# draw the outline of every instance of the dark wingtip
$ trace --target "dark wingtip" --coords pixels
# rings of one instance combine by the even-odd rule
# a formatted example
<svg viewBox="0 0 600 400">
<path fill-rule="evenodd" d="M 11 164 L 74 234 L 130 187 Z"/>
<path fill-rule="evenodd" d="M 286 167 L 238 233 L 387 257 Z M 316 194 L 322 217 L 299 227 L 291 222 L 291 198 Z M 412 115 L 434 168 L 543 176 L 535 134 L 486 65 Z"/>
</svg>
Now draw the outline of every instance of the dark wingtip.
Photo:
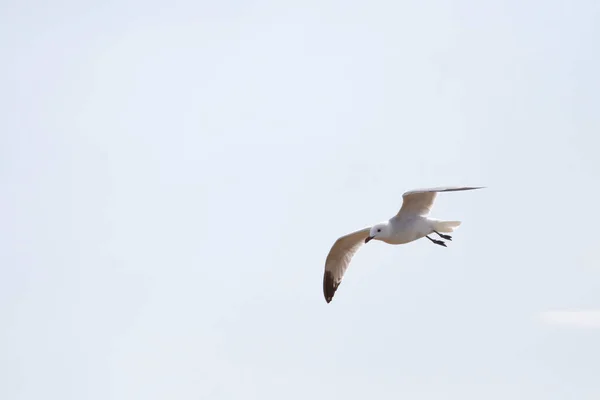
<svg viewBox="0 0 600 400">
<path fill-rule="evenodd" d="M 323 290 L 325 299 L 327 303 L 330 303 L 339 285 L 336 285 L 333 278 L 333 274 L 329 271 L 325 271 L 323 281 Z"/>
</svg>

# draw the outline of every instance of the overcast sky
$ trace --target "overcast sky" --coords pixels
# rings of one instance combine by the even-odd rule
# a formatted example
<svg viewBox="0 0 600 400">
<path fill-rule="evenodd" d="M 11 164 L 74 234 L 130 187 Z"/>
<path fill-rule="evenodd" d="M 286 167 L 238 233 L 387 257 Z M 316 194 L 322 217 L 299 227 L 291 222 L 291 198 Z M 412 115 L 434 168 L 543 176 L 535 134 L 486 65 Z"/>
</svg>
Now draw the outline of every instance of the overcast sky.
<svg viewBox="0 0 600 400">
<path fill-rule="evenodd" d="M 0 398 L 8 400 L 316 399 L 597 400 L 600 396 L 600 157 L 599 1 L 343 1 L 339 0 L 267 1 L 5 1 L 0 2 L 0 361 Z M 337 237 L 392 216 L 400 207 L 402 192 L 423 186 L 486 185 L 487 190 L 439 194 L 431 216 L 463 222 L 447 249 L 422 240 L 398 247 L 372 241 L 357 253 L 332 303 L 326 305 L 321 288 L 325 257 Z"/>
</svg>

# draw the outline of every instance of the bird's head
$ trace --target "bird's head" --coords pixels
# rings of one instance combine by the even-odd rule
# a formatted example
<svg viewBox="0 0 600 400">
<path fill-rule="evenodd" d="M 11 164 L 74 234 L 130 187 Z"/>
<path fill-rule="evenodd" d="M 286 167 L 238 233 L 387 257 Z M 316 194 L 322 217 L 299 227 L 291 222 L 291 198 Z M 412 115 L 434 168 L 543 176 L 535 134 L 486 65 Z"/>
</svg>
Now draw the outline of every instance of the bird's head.
<svg viewBox="0 0 600 400">
<path fill-rule="evenodd" d="M 376 240 L 380 240 L 389 236 L 390 229 L 389 224 L 388 222 L 385 222 L 374 225 L 370 230 L 369 236 L 365 239 L 365 243 L 367 243 L 371 240 L 375 239 Z"/>
</svg>

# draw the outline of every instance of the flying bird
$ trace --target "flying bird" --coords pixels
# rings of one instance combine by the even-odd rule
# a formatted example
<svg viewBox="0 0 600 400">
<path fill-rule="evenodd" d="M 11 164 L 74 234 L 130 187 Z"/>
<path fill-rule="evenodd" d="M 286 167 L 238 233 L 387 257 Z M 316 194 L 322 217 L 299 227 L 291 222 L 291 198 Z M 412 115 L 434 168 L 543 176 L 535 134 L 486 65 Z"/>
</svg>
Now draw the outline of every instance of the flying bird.
<svg viewBox="0 0 600 400">
<path fill-rule="evenodd" d="M 331 301 L 342 280 L 343 276 L 349 265 L 353 256 L 362 245 L 372 240 L 378 240 L 393 245 L 405 244 L 425 237 L 434 244 L 447 247 L 444 241 L 432 238 L 428 235 L 436 234 L 439 238 L 450 241 L 452 237 L 444 233 L 452 232 L 460 225 L 462 221 L 443 221 L 427 217 L 430 212 L 438 192 L 464 191 L 485 188 L 483 187 L 439 187 L 413 190 L 404 193 L 402 205 L 398 213 L 387 221 L 348 234 L 337 239 L 326 258 L 323 285 L 324 294 L 327 304 Z"/>
</svg>

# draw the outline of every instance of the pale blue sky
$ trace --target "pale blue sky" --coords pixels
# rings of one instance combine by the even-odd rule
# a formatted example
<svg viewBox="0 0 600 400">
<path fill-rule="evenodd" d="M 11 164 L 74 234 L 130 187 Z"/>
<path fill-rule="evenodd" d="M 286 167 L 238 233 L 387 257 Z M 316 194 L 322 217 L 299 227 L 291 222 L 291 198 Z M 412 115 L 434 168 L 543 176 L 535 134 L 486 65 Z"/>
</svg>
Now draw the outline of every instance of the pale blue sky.
<svg viewBox="0 0 600 400">
<path fill-rule="evenodd" d="M 0 286 L 0 398 L 9 400 L 68 399 L 424 399 L 490 400 L 503 399 L 600 399 L 600 326 L 589 320 L 600 307 L 600 218 L 595 206 L 599 204 L 600 3 L 596 1 L 270 1 L 54 1 L 1 1 L 0 6 Z M 447 249 L 422 240 L 401 247 L 371 242 L 358 252 L 331 304 L 326 304 L 321 290 L 324 260 L 336 237 L 387 218 L 399 209 L 402 192 L 423 186 L 488 185 L 485 191 L 441 194 L 431 216 L 464 221 Z M 572 324 L 574 310 L 591 311 Z"/>
</svg>

